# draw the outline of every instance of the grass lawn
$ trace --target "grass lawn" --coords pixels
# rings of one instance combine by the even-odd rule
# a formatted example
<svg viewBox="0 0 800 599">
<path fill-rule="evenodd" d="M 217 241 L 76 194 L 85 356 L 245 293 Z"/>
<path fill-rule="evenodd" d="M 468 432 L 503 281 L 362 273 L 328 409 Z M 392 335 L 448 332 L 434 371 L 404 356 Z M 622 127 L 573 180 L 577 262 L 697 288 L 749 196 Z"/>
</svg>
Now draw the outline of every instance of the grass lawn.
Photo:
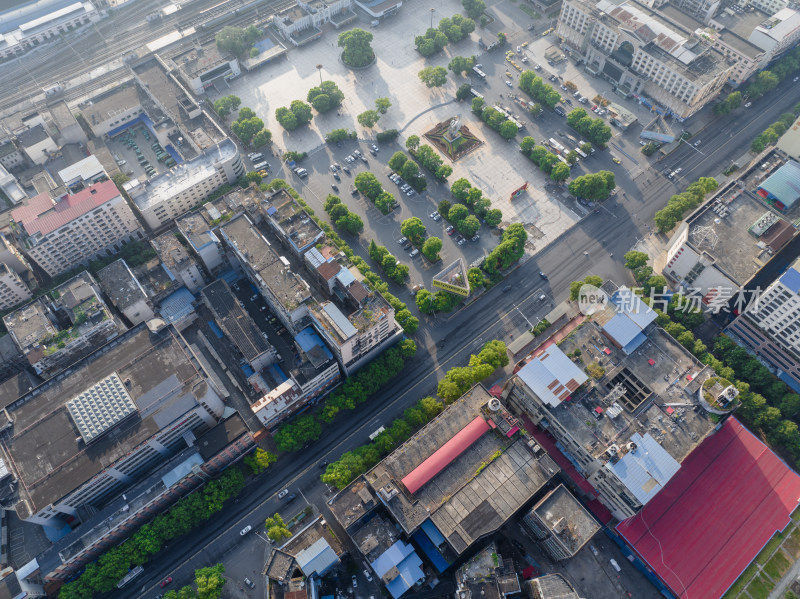
<svg viewBox="0 0 800 599">
<path fill-rule="evenodd" d="M 782 550 L 775 553 L 775 554 L 764 567 L 762 570 L 777 582 L 785 573 L 788 570 L 792 563 Z"/>
<path fill-rule="evenodd" d="M 800 557 L 800 529 L 795 529 L 786 541 L 783 546 L 784 550 L 786 551 L 796 559 Z"/>
<path fill-rule="evenodd" d="M 766 599 L 774 586 L 774 584 L 762 574 L 753 580 L 747 588 L 747 591 L 753 599 Z"/>
<path fill-rule="evenodd" d="M 784 533 L 777 533 L 765 546 L 755 559 L 755 563 L 762 565 L 766 563 L 771 555 L 782 541 L 784 537 Z"/>
</svg>

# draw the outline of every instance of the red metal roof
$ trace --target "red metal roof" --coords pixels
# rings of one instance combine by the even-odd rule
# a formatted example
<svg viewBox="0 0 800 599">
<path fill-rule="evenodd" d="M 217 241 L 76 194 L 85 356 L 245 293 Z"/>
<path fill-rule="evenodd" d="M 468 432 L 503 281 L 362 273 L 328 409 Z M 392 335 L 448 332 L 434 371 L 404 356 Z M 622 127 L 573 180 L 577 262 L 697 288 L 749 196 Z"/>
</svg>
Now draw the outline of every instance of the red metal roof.
<svg viewBox="0 0 800 599">
<path fill-rule="evenodd" d="M 12 211 L 12 219 L 23 225 L 29 236 L 38 233 L 46 235 L 120 195 L 116 185 L 111 181 L 106 181 L 91 186 L 73 195 L 69 195 L 55 204 L 48 194 L 40 194 L 31 199 L 28 204 Z"/>
<path fill-rule="evenodd" d="M 729 418 L 720 430 L 702 442 L 683 462 L 680 470 L 658 494 L 635 516 L 618 524 L 617 530 L 678 598 L 685 599 L 713 599 L 723 595 L 776 531 L 784 529 L 790 520 L 790 515 L 800 501 L 800 477 L 734 418 Z"/>
<path fill-rule="evenodd" d="M 411 494 L 415 493 L 473 444 L 485 433 L 489 430 L 489 426 L 483 416 L 477 416 L 436 451 L 402 479 L 402 483 Z"/>
</svg>

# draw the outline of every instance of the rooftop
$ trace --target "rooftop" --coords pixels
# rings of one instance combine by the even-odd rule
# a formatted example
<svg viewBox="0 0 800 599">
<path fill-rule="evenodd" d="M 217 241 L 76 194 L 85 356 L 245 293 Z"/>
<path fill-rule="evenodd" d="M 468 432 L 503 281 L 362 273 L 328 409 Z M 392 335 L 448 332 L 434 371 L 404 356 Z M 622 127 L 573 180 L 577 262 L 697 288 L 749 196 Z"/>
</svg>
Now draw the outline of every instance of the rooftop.
<svg viewBox="0 0 800 599">
<path fill-rule="evenodd" d="M 262 207 L 265 213 L 275 221 L 298 251 L 304 249 L 318 240 L 323 234 L 322 230 L 315 222 L 285 189 L 280 189 L 271 195 Z"/>
<path fill-rule="evenodd" d="M 0 427 L 5 428 L 7 436 L 1 445 L 8 463 L 12 463 L 20 483 L 19 488 L 20 497 L 16 510 L 24 518 L 57 501 L 128 453 L 193 408 L 206 396 L 215 393 L 190 359 L 190 351 L 170 327 L 154 335 L 142 324 L 120 336 L 98 351 L 76 364 L 63 376 L 51 379 L 22 397 L 8 407 L 0 420 Z M 137 407 L 138 417 L 126 419 L 111 431 L 90 445 L 85 445 L 67 409 L 66 402 L 112 374 L 116 374 Z M 42 439 L 48 439 L 47 445 L 42 446 Z"/>
<path fill-rule="evenodd" d="M 153 298 L 162 296 L 178 287 L 178 283 L 176 279 L 168 274 L 163 265 L 160 258 L 156 257 L 135 269 L 134 274 L 142 286 L 149 298 Z"/>
<path fill-rule="evenodd" d="M 217 171 L 217 164 L 232 159 L 238 151 L 234 143 L 226 137 L 224 140 L 206 149 L 196 157 L 173 167 L 169 170 L 158 174 L 147 182 L 148 190 L 133 199 L 140 211 L 145 211 L 162 203 L 205 180 L 214 176 Z"/>
<path fill-rule="evenodd" d="M 245 211 L 249 214 L 253 214 L 257 213 L 265 196 L 257 186 L 252 185 L 243 189 L 238 187 L 218 199 L 205 203 L 202 207 L 202 212 L 203 216 L 210 225 L 219 224 L 221 218 L 225 217 L 229 218 L 241 211 Z"/>
<path fill-rule="evenodd" d="M 211 227 L 200 212 L 198 211 L 188 213 L 184 216 L 176 220 L 177 227 L 192 247 L 197 251 L 210 244 L 219 243 L 216 234 L 211 231 Z"/>
<path fill-rule="evenodd" d="M 296 568 L 300 569 L 306 577 L 315 573 L 321 574 L 338 561 L 338 557 L 345 551 L 342 544 L 324 520 L 320 515 L 300 531 L 295 533 L 283 546 L 272 550 L 265 566 L 265 572 L 270 579 L 286 583 L 292 576 Z"/>
<path fill-rule="evenodd" d="M 759 236 L 755 232 L 766 233 L 770 227 L 760 227 L 751 233 L 752 226 L 768 217 L 772 224 L 782 220 L 778 214 L 740 188 L 735 181 L 723 187 L 699 210 L 686 221 L 689 228 L 689 242 L 697 251 L 705 254 L 714 261 L 714 265 L 725 273 L 734 281 L 744 286 L 773 256 L 765 247 L 759 247 Z M 723 216 L 719 214 L 721 206 Z"/>
<path fill-rule="evenodd" d="M 176 236 L 175 232 L 170 230 L 150 240 L 150 242 L 164 265 L 174 273 L 179 271 L 188 265 L 194 263 L 194 259 Z"/>
<path fill-rule="evenodd" d="M 741 16 L 730 10 L 736 18 L 731 19 L 726 16 L 722 22 L 718 17 L 714 17 L 711 21 L 726 25 L 724 29 L 720 31 L 699 21 L 683 12 L 671 4 L 665 4 L 657 10 L 667 18 L 704 39 L 709 40 L 719 39 L 724 43 L 751 59 L 755 59 L 761 56 L 764 51 L 747 40 L 754 26 L 743 34 L 741 24 L 742 20 L 747 20 L 752 13 L 745 13 Z M 723 12 L 727 9 L 723 9 L 719 12 Z"/>
<path fill-rule="evenodd" d="M 131 84 L 124 85 L 126 86 L 116 88 L 91 100 L 91 101 L 81 105 L 81 112 L 86 120 L 91 125 L 96 125 L 138 106 L 141 104 L 138 92 L 135 85 Z"/>
<path fill-rule="evenodd" d="M 618 524 L 617 530 L 678 598 L 722 596 L 775 533 L 785 528 L 798 504 L 800 495 L 800 477 L 734 418 L 730 416 L 716 434 L 710 436 L 683 461 L 681 469 L 663 490 L 635 516 Z"/>
<path fill-rule="evenodd" d="M 251 317 L 247 314 L 231 291 L 226 282 L 219 279 L 202 289 L 201 294 L 214 315 L 215 319 L 227 336 L 234 344 L 246 360 L 250 362 L 272 349 Z"/>
<path fill-rule="evenodd" d="M 115 306 L 122 311 L 138 302 L 147 300 L 147 294 L 123 258 L 113 262 L 99 271 L 97 276 L 103 289 Z"/>
<path fill-rule="evenodd" d="M 773 15 L 769 16 L 756 28 L 758 32 L 779 42 L 793 35 L 800 26 L 800 11 L 792 6 L 787 6 Z"/>
<path fill-rule="evenodd" d="M 48 133 L 41 124 L 38 124 L 22 132 L 17 135 L 17 141 L 21 146 L 29 148 L 45 140 L 50 137 Z"/>
<path fill-rule="evenodd" d="M 96 156 L 90 155 L 81 160 L 58 171 L 58 176 L 65 185 L 68 185 L 77 179 L 81 181 L 87 181 L 98 176 L 105 175 L 105 171 L 102 165 Z"/>
<path fill-rule="evenodd" d="M 368 484 L 381 495 L 384 504 L 394 519 L 410 534 L 429 517 L 457 554 L 462 553 L 478 538 L 497 529 L 554 476 L 559 469 L 549 456 L 519 434 L 520 428 L 513 417 L 482 387 L 476 386 L 405 442 L 364 476 Z M 401 481 L 409 481 L 410 488 L 401 487 Z M 348 498 L 350 486 L 341 495 Z M 446 455 L 437 452 L 441 447 Z"/>
<path fill-rule="evenodd" d="M 14 209 L 11 214 L 12 220 L 22 225 L 29 237 L 37 234 L 46 235 L 75 220 L 113 199 L 121 196 L 113 181 L 105 181 L 93 185 L 63 199 L 55 203 L 48 194 L 40 194 L 30 199 L 27 205 Z"/>
<path fill-rule="evenodd" d="M 560 573 L 554 573 L 538 577 L 529 581 L 528 584 L 538 595 L 532 595 L 543 599 L 580 599 L 578 594 L 567 580 Z"/>
<path fill-rule="evenodd" d="M 562 483 L 549 493 L 532 508 L 531 513 L 535 513 L 547 526 L 551 533 L 560 540 L 563 545 L 569 549 L 570 553 L 575 554 L 601 527 L 593 517 L 570 492 Z"/>
<path fill-rule="evenodd" d="M 554 344 L 547 348 L 543 353 L 532 360 L 517 372 L 519 378 L 544 402 L 552 407 L 556 407 L 570 397 L 588 378 L 585 372 L 571 361 L 558 346 Z"/>
<path fill-rule="evenodd" d="M 565 355 L 581 349 L 580 360 L 585 363 L 593 362 L 604 369 L 604 375 L 586 394 L 548 409 L 587 452 L 607 463 L 625 457 L 628 444 L 634 435 L 650 436 L 679 464 L 715 427 L 697 403 L 697 388 L 708 375 L 708 370 L 664 331 L 657 328 L 650 331 L 645 342 L 629 355 L 605 342 L 602 332 L 594 322 L 588 322 L 576 329 L 559 344 Z M 619 450 L 614 459 L 610 460 L 606 449 L 615 444 Z M 615 388 L 622 394 L 614 393 Z"/>
<path fill-rule="evenodd" d="M 792 208 L 800 199 L 800 163 L 793 160 L 788 160 L 785 164 L 780 167 L 767 178 L 759 187 L 759 193 L 763 192 L 776 199 L 788 210 Z"/>
<path fill-rule="evenodd" d="M 35 301 L 3 317 L 4 325 L 24 353 L 42 340 L 53 336 L 57 333 L 57 329 L 47 316 L 46 307 L 39 301 Z"/>
<path fill-rule="evenodd" d="M 293 311 L 311 297 L 309 287 L 301 277 L 291 271 L 246 215 L 242 214 L 235 217 L 220 227 L 221 234 L 227 241 L 250 266 L 256 274 L 270 290 L 275 297 L 287 311 Z"/>
<path fill-rule="evenodd" d="M 769 15 L 763 12 L 754 5 L 750 3 L 743 12 L 739 12 L 727 7 L 720 7 L 716 15 L 711 19 L 711 23 L 724 28 L 734 33 L 741 38 L 748 39 L 755 28 L 759 26 Z"/>
<path fill-rule="evenodd" d="M 176 66 L 191 80 L 204 74 L 220 65 L 229 63 L 234 57 L 226 53 L 222 53 L 218 48 L 213 38 L 210 42 L 184 50 L 180 51 L 171 57 L 172 62 Z"/>
<path fill-rule="evenodd" d="M 77 124 L 77 120 L 66 102 L 62 100 L 48 106 L 48 109 L 53 119 L 54 124 L 61 130 L 67 127 Z"/>
</svg>

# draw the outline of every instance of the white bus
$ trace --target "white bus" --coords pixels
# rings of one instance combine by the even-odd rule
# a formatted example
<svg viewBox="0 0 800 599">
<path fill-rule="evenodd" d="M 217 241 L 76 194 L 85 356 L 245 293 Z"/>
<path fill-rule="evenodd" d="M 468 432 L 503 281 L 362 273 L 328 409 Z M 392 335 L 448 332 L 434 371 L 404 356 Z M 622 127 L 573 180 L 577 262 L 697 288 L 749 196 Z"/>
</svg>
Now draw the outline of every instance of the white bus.
<svg viewBox="0 0 800 599">
<path fill-rule="evenodd" d="M 139 575 L 143 572 L 143 566 L 137 566 L 128 572 L 117 584 L 117 588 L 122 588 Z"/>
<path fill-rule="evenodd" d="M 381 434 L 381 433 L 385 431 L 385 427 L 381 426 L 372 433 L 369 436 L 370 441 L 374 441 L 377 436 Z"/>
<path fill-rule="evenodd" d="M 556 140 L 554 138 L 550 138 L 548 141 L 550 146 L 558 153 L 560 154 L 565 152 L 566 151 L 565 147 Z"/>
<path fill-rule="evenodd" d="M 477 67 L 473 67 L 472 70 L 475 74 L 485 80 L 486 78 L 486 74 L 481 70 Z"/>
<path fill-rule="evenodd" d="M 580 158 L 584 159 L 588 158 L 588 155 L 582 151 L 579 147 L 576 147 L 575 150 L 576 154 L 577 153 Z"/>
<path fill-rule="evenodd" d="M 478 91 L 473 88 L 471 88 L 470 91 L 473 96 L 479 98 L 483 100 L 484 98 L 484 96 L 478 92 Z"/>
</svg>

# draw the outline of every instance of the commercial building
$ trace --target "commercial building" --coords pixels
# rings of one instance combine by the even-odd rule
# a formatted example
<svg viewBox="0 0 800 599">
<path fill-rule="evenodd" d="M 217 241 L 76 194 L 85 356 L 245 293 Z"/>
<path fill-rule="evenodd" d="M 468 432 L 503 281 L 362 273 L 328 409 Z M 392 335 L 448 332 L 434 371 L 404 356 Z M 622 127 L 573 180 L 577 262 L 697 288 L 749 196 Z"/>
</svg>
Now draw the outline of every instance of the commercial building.
<svg viewBox="0 0 800 599">
<path fill-rule="evenodd" d="M 31 268 L 28 262 L 19 250 L 9 239 L 5 234 L 0 233 L 0 262 L 6 264 L 10 269 L 14 271 L 25 279 L 29 279 L 32 275 Z"/>
<path fill-rule="evenodd" d="M 95 353 L 71 366 L 64 375 L 50 379 L 5 408 L 0 424 L 4 433 L 0 443 L 0 452 L 17 485 L 4 488 L 4 504 L 13 507 L 22 520 L 61 530 L 67 523 L 74 529 L 98 510 L 174 455 L 193 444 L 198 435 L 213 427 L 222 417 L 224 406 L 218 393 L 181 337 L 168 326 L 156 334 L 141 324 L 105 345 L 97 344 Z"/>
<path fill-rule="evenodd" d="M 800 502 L 800 477 L 756 437 L 742 426 L 735 418 L 729 416 L 714 434 L 705 439 L 685 460 L 681 469 L 660 493 L 634 517 L 618 524 L 616 530 L 651 571 L 663 581 L 675 597 L 722 597 L 773 535 L 791 522 L 791 515 Z M 697 508 L 714 505 L 714 510 Z"/>
<path fill-rule="evenodd" d="M 241 354 L 243 359 L 254 371 L 258 372 L 277 361 L 277 352 L 268 342 L 265 334 L 261 332 L 233 294 L 225 281 L 219 279 L 202 289 L 201 296 L 204 303 L 211 312 L 221 329 Z"/>
<path fill-rule="evenodd" d="M 285 189 L 279 189 L 271 195 L 262 205 L 262 210 L 265 214 L 266 220 L 278 236 L 281 241 L 293 254 L 302 257 L 305 252 L 312 248 L 324 239 L 324 232 L 308 214 Z"/>
<path fill-rule="evenodd" d="M 272 246 L 260 232 L 247 215 L 239 214 L 219 227 L 220 235 L 229 250 L 238 262 L 250 281 L 257 287 L 266 300 L 273 312 L 288 330 L 297 331 L 308 314 L 306 303 L 312 298 L 308 284 L 297 274 L 291 270 L 289 261 L 284 257 L 277 254 Z"/>
<path fill-rule="evenodd" d="M 788 160 L 759 185 L 756 192 L 771 205 L 781 212 L 786 212 L 792 209 L 800 199 L 800 163 L 794 160 Z"/>
<path fill-rule="evenodd" d="M 25 159 L 21 151 L 13 141 L 9 139 L 7 139 L 0 144 L 0 164 L 7 169 L 13 169 L 25 165 Z"/>
<path fill-rule="evenodd" d="M 179 52 L 171 57 L 171 62 L 173 66 L 180 74 L 189 89 L 198 96 L 204 94 L 206 89 L 213 86 L 215 82 L 220 79 L 228 81 L 241 74 L 238 58 L 220 50 L 213 39 L 209 43 L 199 45 Z"/>
<path fill-rule="evenodd" d="M 136 85 L 128 84 L 112 90 L 94 98 L 81 106 L 81 113 L 95 137 L 102 137 L 125 123 L 133 120 L 145 112 Z"/>
<path fill-rule="evenodd" d="M 552 559 L 557 561 L 571 558 L 583 547 L 600 528 L 596 520 L 563 485 L 559 485 L 536 504 L 523 518 L 523 523 Z"/>
<path fill-rule="evenodd" d="M 579 595 L 568 581 L 559 572 L 542 576 L 526 581 L 526 589 L 529 595 L 533 599 L 581 599 Z"/>
<path fill-rule="evenodd" d="M 223 265 L 223 255 L 220 241 L 210 222 L 216 219 L 206 220 L 201 211 L 191 212 L 176 220 L 177 227 L 195 253 L 202 261 L 207 270 L 211 273 Z M 218 225 L 220 221 L 216 221 Z"/>
<path fill-rule="evenodd" d="M 101 254 L 118 252 L 125 243 L 142 237 L 142 231 L 137 220 L 113 182 L 106 181 L 91 186 L 75 194 L 66 196 L 55 202 L 48 194 L 40 194 L 31 199 L 27 205 L 16 208 L 11 213 L 12 229 L 20 240 L 25 252 L 34 261 L 51 277 L 88 262 Z"/>
<path fill-rule="evenodd" d="M 18 204 L 28 197 L 24 190 L 20 185 L 15 176 L 10 173 L 5 169 L 7 168 L 0 163 L 0 190 L 11 203 Z"/>
<path fill-rule="evenodd" d="M 48 109 L 51 115 L 53 123 L 59 132 L 61 144 L 86 144 L 88 141 L 88 136 L 79 123 L 66 102 L 63 100 L 49 105 Z"/>
<path fill-rule="evenodd" d="M 764 50 L 770 60 L 774 60 L 797 45 L 800 40 L 800 10 L 794 5 L 790 5 L 771 15 L 755 28 L 749 38 L 750 42 Z"/>
<path fill-rule="evenodd" d="M 284 595 L 288 597 L 289 589 L 294 586 L 303 587 L 299 582 L 305 581 L 308 586 L 318 587 L 319 579 L 340 563 L 340 558 L 345 552 L 345 548 L 322 516 L 318 515 L 310 522 L 297 531 L 281 546 L 272 548 L 265 564 L 264 573 L 271 581 L 283 587 Z M 309 597 L 317 596 L 313 590 L 309 589 Z"/>
<path fill-rule="evenodd" d="M 17 143 L 30 161 L 37 165 L 44 165 L 59 149 L 56 143 L 45 128 L 43 124 L 40 123 L 25 130 L 17 134 Z"/>
<path fill-rule="evenodd" d="M 65 168 L 58 171 L 58 177 L 66 188 L 73 192 L 79 191 L 84 188 L 108 179 L 108 175 L 100 162 L 96 156 L 91 155 Z"/>
<path fill-rule="evenodd" d="M 476 386 L 452 404 L 367 473 L 357 478 L 330 502 L 330 509 L 369 561 L 375 542 L 366 544 L 360 531 L 376 517 L 384 519 L 391 525 L 373 526 L 391 536 L 387 543 L 405 542 L 396 538 L 398 532 L 409 539 L 413 537 L 437 570 L 442 572 L 475 543 L 495 532 L 537 494 L 560 469 L 539 445 L 521 433 L 520 423 L 481 386 Z M 396 598 L 391 581 L 384 579 L 388 589 Z M 373 560 L 370 564 L 379 576 L 383 575 Z M 406 584 L 415 582 L 414 577 L 404 578 Z M 396 551 L 399 557 L 405 553 Z"/>
<path fill-rule="evenodd" d="M 97 283 L 88 272 L 84 271 L 58 287 L 48 296 L 43 296 L 34 302 L 2 318 L 6 328 L 25 357 L 38 375 L 53 376 L 71 364 L 92 352 L 121 333 L 125 329 L 114 318 L 103 301 Z"/>
<path fill-rule="evenodd" d="M 155 229 L 169 222 L 203 201 L 211 193 L 220 187 L 234 182 L 246 172 L 235 144 L 228 138 L 204 151 L 192 160 L 188 160 L 166 172 L 160 173 L 142 185 L 126 184 L 126 189 L 149 227 Z"/>
<path fill-rule="evenodd" d="M 44 43 L 55 40 L 77 28 L 100 19 L 100 15 L 92 3 L 88 1 L 70 3 L 44 2 L 30 2 L 3 12 L 0 16 L 0 60 L 22 54 Z"/>
<path fill-rule="evenodd" d="M 800 161 L 800 119 L 799 117 L 779 139 L 776 145 L 779 150 L 795 161 Z"/>
<path fill-rule="evenodd" d="M 195 293 L 205 284 L 205 279 L 197 264 L 196 260 L 192 257 L 176 236 L 174 231 L 168 231 L 150 240 L 150 243 L 157 253 L 165 270 L 170 278 L 185 286 L 190 292 Z"/>
<path fill-rule="evenodd" d="M 557 29 L 557 33 L 566 47 L 583 58 L 588 72 L 602 76 L 615 86 L 618 93 L 624 96 L 634 96 L 641 102 L 661 114 L 674 116 L 681 119 L 691 116 L 717 96 L 730 77 L 735 67 L 721 53 L 675 23 L 667 20 L 645 6 L 629 0 L 602 0 L 596 3 L 585 0 L 568 0 L 562 4 Z"/>
<path fill-rule="evenodd" d="M 388 17 L 399 11 L 403 4 L 402 0 L 353 0 L 354 4 L 366 12 L 371 17 L 377 19 L 384 17 Z"/>
<path fill-rule="evenodd" d="M 341 378 L 339 367 L 333 355 L 313 328 L 307 327 L 296 335 L 294 339 L 295 347 L 300 357 L 298 366 L 290 370 L 288 377 L 280 367 L 273 366 L 265 373 L 271 384 L 269 389 L 261 398 L 251 405 L 251 410 L 267 430 L 274 431 L 279 424 L 323 397 L 340 382 Z"/>
<path fill-rule="evenodd" d="M 668 244 L 662 273 L 670 285 L 701 296 L 703 305 L 726 303 L 789 243 L 797 232 L 791 224 L 741 185 L 739 180 L 733 180 L 720 187 L 709 200 L 678 226 Z"/>
<path fill-rule="evenodd" d="M 146 292 L 124 259 L 119 259 L 99 271 L 98 276 L 102 289 L 113 304 L 125 317 L 133 325 L 150 320 L 155 316 Z"/>
<path fill-rule="evenodd" d="M 308 0 L 304 1 L 300 0 L 295 6 L 281 11 L 276 16 L 274 22 L 281 34 L 295 46 L 300 46 L 321 36 L 323 27 L 328 23 L 333 24 L 337 29 L 356 18 L 353 8 L 353 0 Z"/>
<path fill-rule="evenodd" d="M 598 498 L 619 521 L 635 514 L 654 497 L 681 468 L 682 461 L 714 428 L 699 401 L 697 391 L 709 371 L 661 329 L 649 327 L 644 341 L 628 354 L 618 347 L 625 347 L 624 339 L 615 339 L 616 330 L 606 328 L 592 319 L 573 331 L 558 345 L 553 344 L 519 370 L 507 392 L 509 402 L 554 437 L 560 450 L 599 494 Z M 592 382 L 569 357 L 579 350 L 580 361 L 595 364 Z"/>
<path fill-rule="evenodd" d="M 21 303 L 26 301 L 32 297 L 30 290 L 26 284 L 14 270 L 4 263 L 0 262 L 0 310 L 7 310 Z"/>
<path fill-rule="evenodd" d="M 790 4 L 790 0 L 751 0 L 748 4 L 748 6 L 752 6 L 757 8 L 767 14 L 771 15 L 776 13 Z"/>
</svg>

